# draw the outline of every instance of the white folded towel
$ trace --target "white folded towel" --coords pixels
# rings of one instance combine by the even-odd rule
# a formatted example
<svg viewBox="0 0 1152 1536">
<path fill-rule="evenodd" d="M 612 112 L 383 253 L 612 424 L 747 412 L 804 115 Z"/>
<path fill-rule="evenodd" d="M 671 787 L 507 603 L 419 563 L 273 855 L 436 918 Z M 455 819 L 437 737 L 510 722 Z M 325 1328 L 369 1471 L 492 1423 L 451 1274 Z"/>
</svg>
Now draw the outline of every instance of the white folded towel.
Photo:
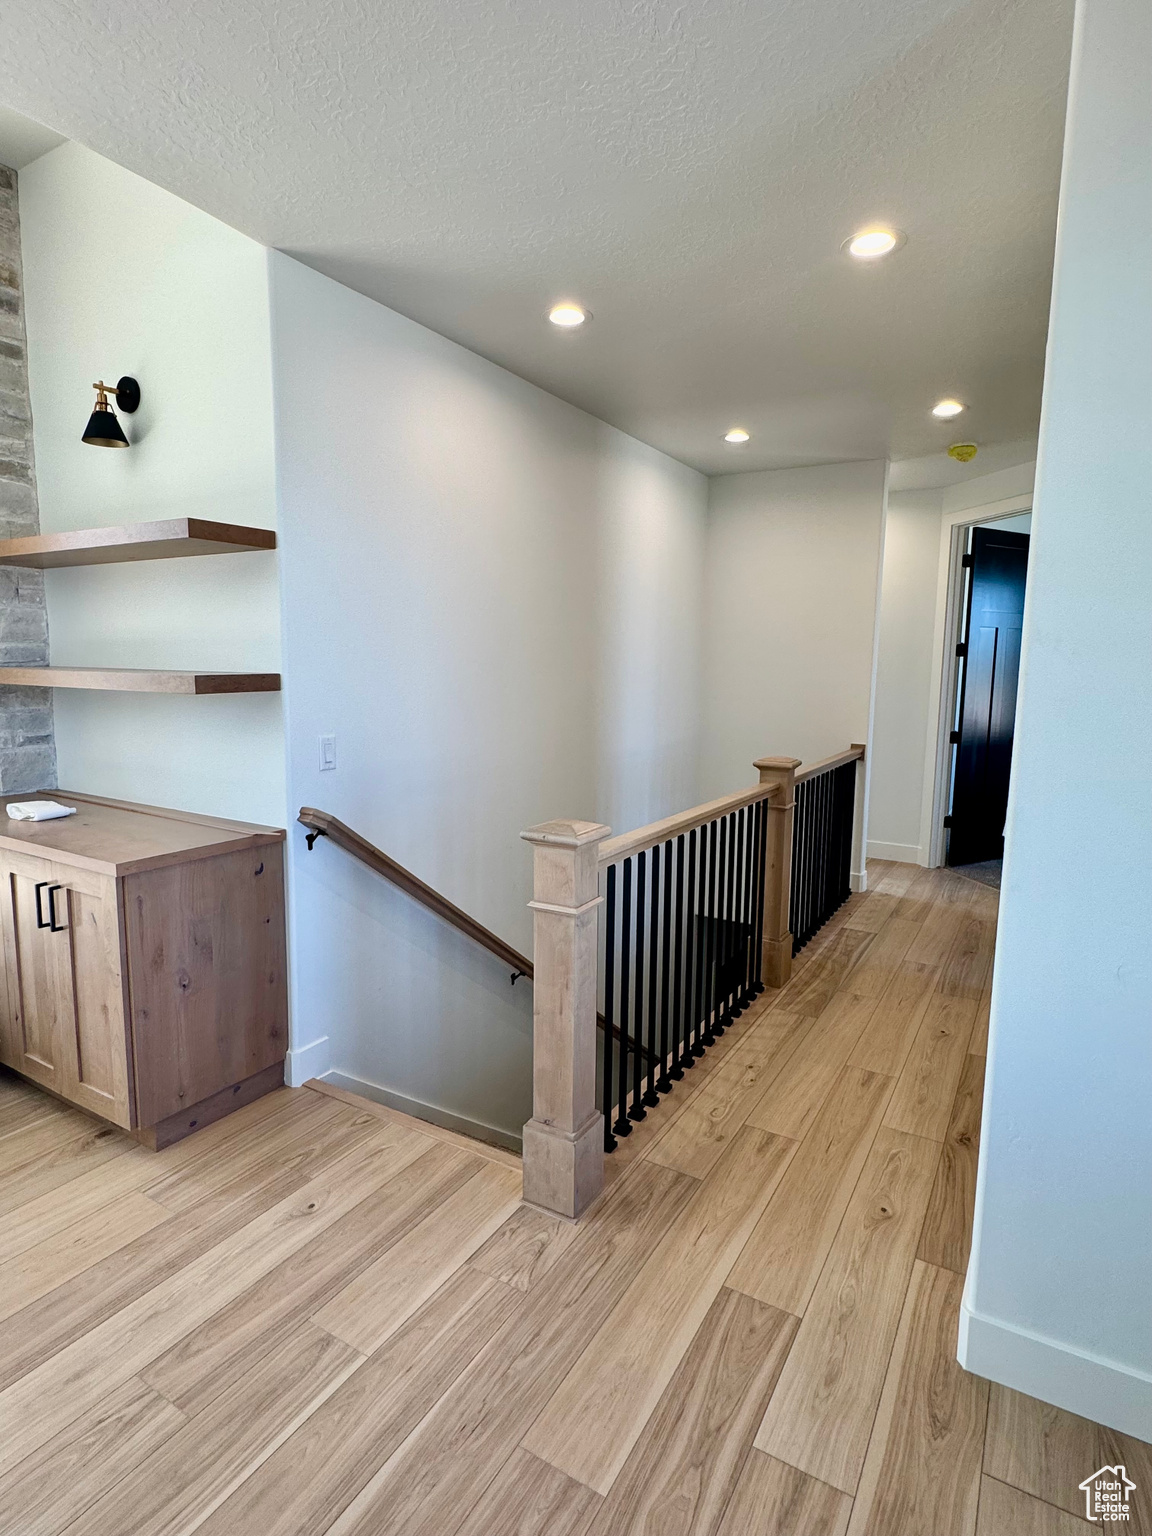
<svg viewBox="0 0 1152 1536">
<path fill-rule="evenodd" d="M 9 818 L 20 821 L 41 821 L 60 818 L 76 814 L 76 808 L 65 806 L 52 800 L 36 800 L 25 802 L 15 802 L 7 804 L 7 813 Z"/>
</svg>

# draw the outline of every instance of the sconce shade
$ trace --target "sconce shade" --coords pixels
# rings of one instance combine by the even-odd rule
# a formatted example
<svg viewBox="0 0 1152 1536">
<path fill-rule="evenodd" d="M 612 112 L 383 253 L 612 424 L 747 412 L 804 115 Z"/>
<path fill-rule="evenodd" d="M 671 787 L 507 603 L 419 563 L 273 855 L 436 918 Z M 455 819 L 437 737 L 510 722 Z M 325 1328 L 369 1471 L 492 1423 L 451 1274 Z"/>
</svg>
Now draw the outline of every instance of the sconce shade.
<svg viewBox="0 0 1152 1536">
<path fill-rule="evenodd" d="M 114 392 L 117 406 L 122 410 L 132 414 L 138 408 L 140 401 L 140 388 L 137 380 L 130 376 L 122 376 L 114 388 L 100 381 L 92 386 L 97 392 L 97 402 L 82 438 L 83 442 L 90 445 L 117 448 L 126 448 L 130 446 L 107 396 Z"/>
<path fill-rule="evenodd" d="M 111 409 L 102 409 L 98 407 L 91 415 L 82 437 L 83 442 L 90 445 L 118 448 L 127 448 L 129 444 L 116 415 Z"/>
</svg>

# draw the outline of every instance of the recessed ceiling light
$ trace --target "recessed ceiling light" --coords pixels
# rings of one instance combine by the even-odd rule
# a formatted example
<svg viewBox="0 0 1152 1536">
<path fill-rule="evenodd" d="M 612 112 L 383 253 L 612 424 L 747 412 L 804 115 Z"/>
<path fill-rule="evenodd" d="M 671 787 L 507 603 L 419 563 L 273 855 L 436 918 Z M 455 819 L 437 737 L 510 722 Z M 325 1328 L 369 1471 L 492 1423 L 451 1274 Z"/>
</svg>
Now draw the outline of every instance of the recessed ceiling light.
<svg viewBox="0 0 1152 1536">
<path fill-rule="evenodd" d="M 873 227 L 858 232 L 846 241 L 842 248 L 857 259 L 868 260 L 884 256 L 903 244 L 905 238 L 901 232 L 881 227 Z"/>
<path fill-rule="evenodd" d="M 581 306 L 572 302 L 565 301 L 554 305 L 548 313 L 548 319 L 556 326 L 565 329 L 575 329 L 586 323 L 591 317 L 590 313 Z"/>
<path fill-rule="evenodd" d="M 732 427 L 724 436 L 724 440 L 731 444 L 743 444 L 750 440 L 750 434 L 746 429 L 739 427 Z"/>
<path fill-rule="evenodd" d="M 946 420 L 958 416 L 965 408 L 961 402 L 951 398 L 947 398 L 939 401 L 932 409 L 932 415 L 939 419 Z"/>
</svg>

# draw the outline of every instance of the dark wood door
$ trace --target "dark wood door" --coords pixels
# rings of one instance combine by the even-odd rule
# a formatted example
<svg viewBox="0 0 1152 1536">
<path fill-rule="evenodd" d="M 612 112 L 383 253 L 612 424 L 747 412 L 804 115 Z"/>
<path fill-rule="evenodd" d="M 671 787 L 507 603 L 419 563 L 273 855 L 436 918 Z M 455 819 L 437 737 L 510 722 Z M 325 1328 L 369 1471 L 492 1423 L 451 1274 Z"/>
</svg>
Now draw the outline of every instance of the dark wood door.
<svg viewBox="0 0 1152 1536">
<path fill-rule="evenodd" d="M 965 631 L 966 647 L 959 710 L 958 740 L 954 772 L 948 864 L 959 865 L 1002 857 L 1019 669 L 1029 535 L 976 527 L 972 534 L 971 565 Z"/>
</svg>

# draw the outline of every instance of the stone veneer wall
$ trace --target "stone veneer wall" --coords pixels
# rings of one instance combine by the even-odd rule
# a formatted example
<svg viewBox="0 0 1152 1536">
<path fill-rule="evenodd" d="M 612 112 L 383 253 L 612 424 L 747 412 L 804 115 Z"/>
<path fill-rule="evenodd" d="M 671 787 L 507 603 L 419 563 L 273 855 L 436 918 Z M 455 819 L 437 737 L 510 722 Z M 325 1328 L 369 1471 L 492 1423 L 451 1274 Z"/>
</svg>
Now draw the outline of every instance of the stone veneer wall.
<svg viewBox="0 0 1152 1536">
<path fill-rule="evenodd" d="M 0 539 L 39 533 L 23 305 L 17 173 L 0 165 Z M 0 687 L 0 795 L 56 786 L 56 766 L 51 691 L 47 689 Z M 0 666 L 48 664 L 49 654 L 43 573 L 32 569 L 0 568 Z"/>
</svg>

